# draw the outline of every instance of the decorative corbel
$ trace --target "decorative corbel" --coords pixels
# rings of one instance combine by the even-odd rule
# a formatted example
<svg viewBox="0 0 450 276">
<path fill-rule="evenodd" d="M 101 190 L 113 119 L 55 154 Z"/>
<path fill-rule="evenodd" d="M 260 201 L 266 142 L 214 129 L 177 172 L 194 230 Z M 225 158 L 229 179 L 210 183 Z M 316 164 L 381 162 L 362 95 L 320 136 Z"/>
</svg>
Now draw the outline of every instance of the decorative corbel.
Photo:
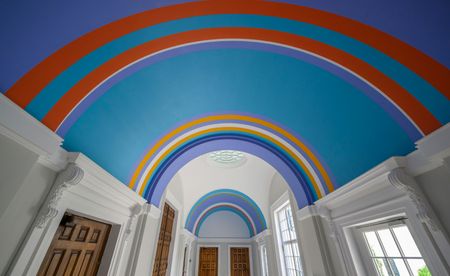
<svg viewBox="0 0 450 276">
<path fill-rule="evenodd" d="M 417 216 L 421 222 L 426 224 L 430 227 L 432 231 L 441 231 L 439 223 L 435 221 L 435 217 L 433 212 L 420 188 L 413 177 L 408 174 L 401 168 L 396 168 L 389 173 L 388 178 L 391 184 L 399 190 L 405 193 L 411 200 L 416 207 L 418 211 Z"/>
<path fill-rule="evenodd" d="M 69 163 L 63 171 L 59 172 L 45 202 L 42 206 L 38 216 L 36 220 L 35 227 L 40 229 L 45 227 L 51 219 L 57 216 L 58 212 L 57 206 L 65 192 L 72 187 L 80 183 L 84 176 L 84 171 L 74 163 Z"/>
<path fill-rule="evenodd" d="M 265 230 L 259 233 L 255 236 L 254 235 L 254 240 L 257 244 L 259 249 L 263 244 L 266 244 L 271 234 L 271 231 L 269 229 L 265 229 Z"/>
<path fill-rule="evenodd" d="M 327 207 L 323 206 L 317 206 L 317 212 L 321 218 L 322 217 L 325 220 L 329 227 L 331 232 L 329 236 L 335 240 L 337 239 L 337 231 L 336 226 L 332 219 L 330 210 Z"/>
<path fill-rule="evenodd" d="M 132 226 L 134 222 L 135 219 L 143 212 L 143 208 L 142 205 L 138 204 L 136 204 L 131 208 L 130 212 L 131 212 L 130 218 L 129 218 L 127 223 L 127 227 L 125 231 L 124 237 L 127 242 L 129 238 L 132 231 Z"/>
</svg>

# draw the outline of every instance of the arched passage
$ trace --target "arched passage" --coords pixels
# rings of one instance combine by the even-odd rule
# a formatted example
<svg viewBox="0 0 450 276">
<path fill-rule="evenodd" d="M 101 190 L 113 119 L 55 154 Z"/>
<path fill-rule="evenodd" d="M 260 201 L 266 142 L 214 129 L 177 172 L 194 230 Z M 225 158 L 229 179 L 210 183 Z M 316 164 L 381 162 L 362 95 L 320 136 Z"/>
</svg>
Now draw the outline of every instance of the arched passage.
<svg viewBox="0 0 450 276">
<path fill-rule="evenodd" d="M 206 220 L 207 217 L 216 212 L 221 211 L 228 211 L 233 212 L 240 216 L 246 223 L 249 228 L 249 232 L 251 236 L 259 233 L 265 230 L 267 227 L 265 218 L 258 205 L 248 196 L 238 191 L 231 189 L 220 189 L 208 193 L 201 197 L 192 207 L 186 219 L 185 228 L 191 232 L 197 235 L 202 223 Z"/>
<path fill-rule="evenodd" d="M 192 121 L 163 137 L 147 154 L 138 166 L 132 178 L 130 186 L 138 191 L 151 203 L 158 206 L 165 189 L 172 178 L 183 166 L 196 157 L 209 152 L 219 150 L 236 150 L 252 154 L 267 162 L 280 173 L 289 185 L 300 207 L 310 204 L 327 193 L 334 189 L 330 177 L 317 156 L 306 145 L 293 135 L 278 126 L 260 119 L 248 116 L 227 114 L 208 117 Z M 235 122 L 230 122 L 231 118 Z"/>
</svg>

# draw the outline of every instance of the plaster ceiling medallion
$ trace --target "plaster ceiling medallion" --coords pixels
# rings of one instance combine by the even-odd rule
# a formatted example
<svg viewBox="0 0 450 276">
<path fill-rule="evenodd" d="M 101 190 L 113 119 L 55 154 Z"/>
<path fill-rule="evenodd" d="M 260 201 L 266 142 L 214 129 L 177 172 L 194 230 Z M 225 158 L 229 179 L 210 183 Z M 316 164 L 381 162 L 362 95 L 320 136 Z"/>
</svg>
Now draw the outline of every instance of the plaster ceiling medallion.
<svg viewBox="0 0 450 276">
<path fill-rule="evenodd" d="M 220 151 L 215 151 L 208 154 L 207 155 L 207 162 L 212 165 L 221 167 L 230 168 L 235 168 L 240 166 L 244 164 L 247 160 L 247 159 L 244 153 L 239 151 L 233 150 L 218 150 Z"/>
</svg>

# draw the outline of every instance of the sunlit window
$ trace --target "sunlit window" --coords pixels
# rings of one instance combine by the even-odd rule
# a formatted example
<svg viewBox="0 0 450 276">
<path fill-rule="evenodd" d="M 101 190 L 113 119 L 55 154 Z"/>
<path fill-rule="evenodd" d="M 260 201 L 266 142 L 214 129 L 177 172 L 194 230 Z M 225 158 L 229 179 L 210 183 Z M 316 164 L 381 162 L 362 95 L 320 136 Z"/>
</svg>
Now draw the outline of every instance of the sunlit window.
<svg viewBox="0 0 450 276">
<path fill-rule="evenodd" d="M 302 276 L 303 274 L 301 264 L 300 253 L 298 245 L 297 236 L 295 230 L 291 207 L 289 203 L 287 203 L 280 208 L 276 213 L 276 216 L 278 228 L 278 234 L 280 242 L 284 267 L 284 271 L 287 276 Z"/>
<path fill-rule="evenodd" d="M 397 221 L 361 228 L 362 233 L 366 244 L 369 250 L 370 257 L 377 273 L 381 276 L 430 276 L 431 274 L 407 226 L 402 219 Z"/>
</svg>

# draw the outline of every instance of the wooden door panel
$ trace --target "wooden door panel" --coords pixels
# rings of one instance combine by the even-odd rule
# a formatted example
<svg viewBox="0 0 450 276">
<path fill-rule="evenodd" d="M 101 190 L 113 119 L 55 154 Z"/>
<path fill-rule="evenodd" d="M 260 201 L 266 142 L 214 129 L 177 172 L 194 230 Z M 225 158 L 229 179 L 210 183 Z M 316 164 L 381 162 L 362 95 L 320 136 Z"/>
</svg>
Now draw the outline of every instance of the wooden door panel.
<svg viewBox="0 0 450 276">
<path fill-rule="evenodd" d="M 249 248 L 242 247 L 242 248 L 241 248 L 234 247 L 230 248 L 230 266 L 231 276 L 250 276 L 250 265 L 249 252 Z"/>
<path fill-rule="evenodd" d="M 175 210 L 167 204 L 165 204 L 163 213 L 162 217 L 160 230 L 155 257 L 155 260 L 153 268 L 153 276 L 166 276 L 168 265 L 172 233 L 175 215 Z"/>
<path fill-rule="evenodd" d="M 103 252 L 109 233 L 111 226 L 109 225 L 82 217 L 69 214 L 66 213 L 63 218 L 54 236 L 53 240 L 41 265 L 38 275 L 95 275 L 98 269 Z"/>
<path fill-rule="evenodd" d="M 200 247 L 199 258 L 199 276 L 217 276 L 218 274 L 218 248 L 216 247 Z"/>
</svg>

